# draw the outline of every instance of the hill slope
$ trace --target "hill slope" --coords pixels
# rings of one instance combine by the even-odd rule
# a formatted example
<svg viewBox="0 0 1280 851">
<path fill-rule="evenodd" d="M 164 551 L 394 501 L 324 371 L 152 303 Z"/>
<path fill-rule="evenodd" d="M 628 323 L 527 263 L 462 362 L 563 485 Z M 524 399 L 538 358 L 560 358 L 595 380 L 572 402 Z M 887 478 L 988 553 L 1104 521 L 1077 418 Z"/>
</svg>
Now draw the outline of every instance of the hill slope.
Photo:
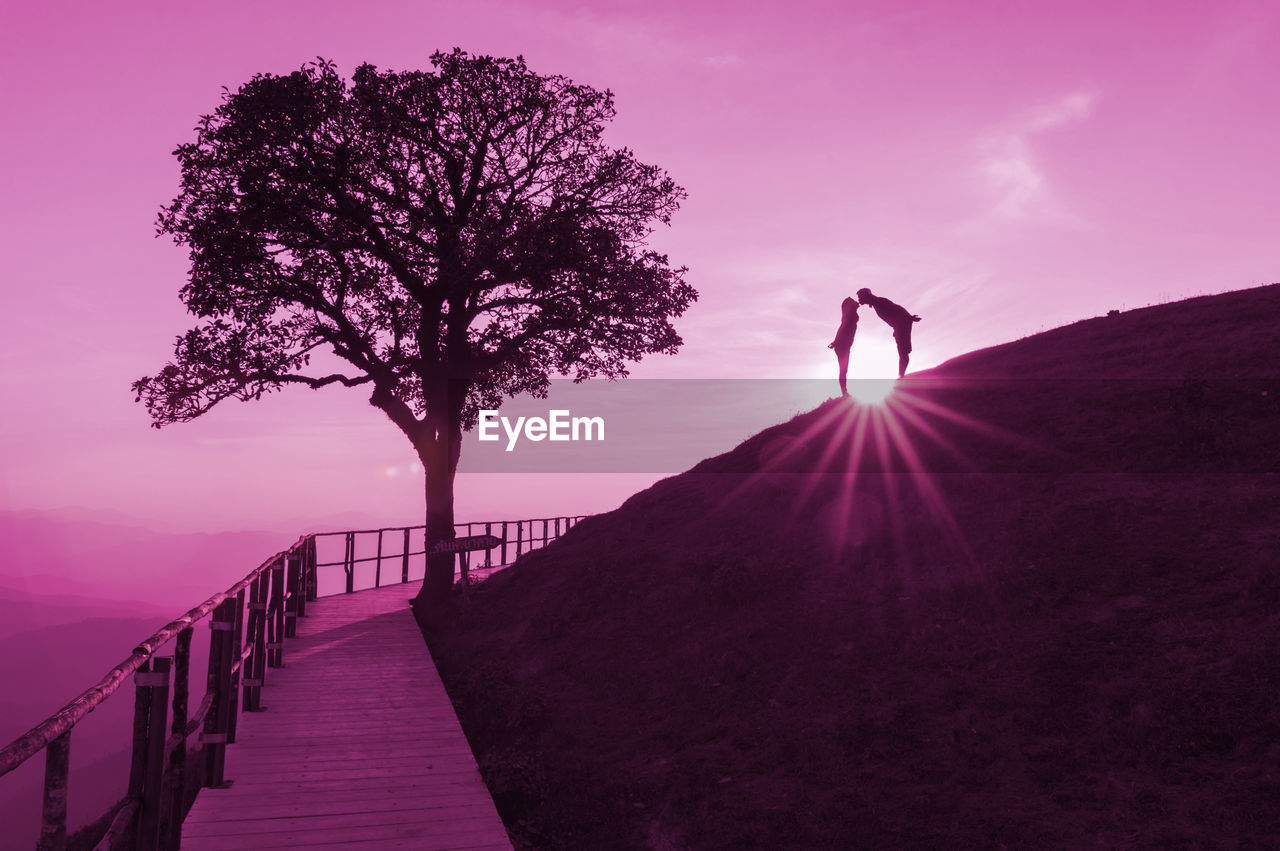
<svg viewBox="0 0 1280 851">
<path fill-rule="evenodd" d="M 503 817 L 519 844 L 550 847 L 727 848 L 1213 846 L 1257 842 L 1280 833 L 1280 601 L 1277 452 L 1280 285 L 1093 319 L 966 356 L 902 383 L 883 410 L 833 400 L 633 497 L 618 510 L 584 521 L 561 540 L 485 583 L 429 641 Z"/>
<path fill-rule="evenodd" d="M 1275 284 L 1127 311 L 1119 315 L 1084 320 L 1024 339 L 959 356 L 929 373 L 956 377 L 1117 378 L 1195 378 L 1228 379 L 1255 376 L 1272 377 L 1276 372 L 1274 356 L 1280 307 L 1280 284 Z"/>
</svg>

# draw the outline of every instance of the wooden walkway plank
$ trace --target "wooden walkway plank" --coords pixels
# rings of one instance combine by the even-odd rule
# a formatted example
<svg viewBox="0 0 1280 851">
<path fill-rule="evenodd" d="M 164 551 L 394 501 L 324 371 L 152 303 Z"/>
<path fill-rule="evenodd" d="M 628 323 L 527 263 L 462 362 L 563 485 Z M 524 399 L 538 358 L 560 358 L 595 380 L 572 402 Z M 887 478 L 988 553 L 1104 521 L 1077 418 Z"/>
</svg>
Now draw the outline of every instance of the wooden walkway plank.
<svg viewBox="0 0 1280 851">
<path fill-rule="evenodd" d="M 285 668 L 268 669 L 260 713 L 241 714 L 235 743 L 226 750 L 227 789 L 203 788 L 184 823 L 182 848 L 197 851 L 218 849 L 341 847 L 506 850 L 512 847 L 408 605 L 412 586 L 399 585 L 324 598 L 309 604 L 306 617 L 298 620 L 297 638 L 285 643 Z"/>
</svg>

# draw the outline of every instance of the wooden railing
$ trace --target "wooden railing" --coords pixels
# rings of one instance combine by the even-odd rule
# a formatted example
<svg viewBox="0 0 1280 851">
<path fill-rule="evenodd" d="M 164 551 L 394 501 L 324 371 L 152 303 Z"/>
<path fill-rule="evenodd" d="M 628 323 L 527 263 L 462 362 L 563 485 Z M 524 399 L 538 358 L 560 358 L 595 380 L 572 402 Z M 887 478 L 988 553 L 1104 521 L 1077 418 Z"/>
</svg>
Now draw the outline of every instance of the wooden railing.
<svg viewBox="0 0 1280 851">
<path fill-rule="evenodd" d="M 297 619 L 306 615 L 307 604 L 320 596 L 319 568 L 342 565 L 345 573 L 344 591 L 355 591 L 357 564 L 375 562 L 373 588 L 383 584 L 382 563 L 393 558 L 401 568 L 399 582 L 420 578 L 425 569 L 425 547 L 412 551 L 411 538 L 425 534 L 421 526 L 312 534 L 302 538 L 286 550 L 273 555 L 237 583 L 170 622 L 139 645 L 97 683 L 0 751 L 0 778 L 42 751 L 46 752 L 41 831 L 37 848 L 58 851 L 67 847 L 67 803 L 70 744 L 74 727 L 134 674 L 135 696 L 131 759 L 127 793 L 94 850 L 179 848 L 184 815 L 198 788 L 223 786 L 226 746 L 235 742 L 238 715 L 259 710 L 267 669 L 283 667 L 287 638 L 295 637 Z M 485 564 L 474 569 L 490 572 L 510 563 L 519 555 L 554 540 L 582 519 L 578 516 L 531 520 L 457 524 L 454 533 L 465 536 L 482 527 L 487 535 L 501 530 L 499 563 L 493 564 L 493 551 L 486 551 Z M 195 624 L 207 618 L 211 627 L 205 695 L 195 710 L 189 711 L 191 644 Z M 341 537 L 345 552 L 342 561 L 317 562 L 317 541 Z M 356 557 L 361 540 L 376 535 L 375 556 Z M 393 533 L 403 547 L 384 552 L 385 535 Z M 157 654 L 172 641 L 173 655 Z M 191 748 L 190 739 L 198 733 L 198 748 Z M 422 571 L 412 569 L 420 557 Z"/>
<path fill-rule="evenodd" d="M 340 559 L 316 563 L 317 568 L 341 566 L 344 572 L 346 593 L 387 584 L 384 580 L 384 565 L 398 569 L 399 582 L 421 579 L 425 571 L 425 526 L 416 526 L 320 533 L 310 536 L 321 543 L 327 539 L 342 540 L 343 553 Z M 461 537 L 481 534 L 498 536 L 503 543 L 483 552 L 483 563 L 470 565 L 470 572 L 481 577 L 508 565 L 521 555 L 553 541 L 581 520 L 583 515 L 513 521 L 495 521 L 460 523 L 455 525 L 455 534 Z M 363 583 L 357 580 L 356 567 L 363 564 L 373 564 L 371 582 Z M 455 566 L 455 576 L 460 572 Z"/>
</svg>

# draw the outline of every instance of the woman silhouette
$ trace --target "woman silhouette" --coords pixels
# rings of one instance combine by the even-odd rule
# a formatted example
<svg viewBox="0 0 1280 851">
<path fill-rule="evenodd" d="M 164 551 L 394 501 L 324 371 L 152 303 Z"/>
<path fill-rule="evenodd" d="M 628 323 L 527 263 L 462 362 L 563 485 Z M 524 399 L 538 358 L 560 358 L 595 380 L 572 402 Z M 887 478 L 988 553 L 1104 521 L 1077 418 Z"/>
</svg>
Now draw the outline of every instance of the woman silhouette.
<svg viewBox="0 0 1280 851">
<path fill-rule="evenodd" d="M 859 302 L 850 297 L 843 299 L 841 307 L 841 322 L 835 337 L 828 347 L 834 349 L 838 362 L 839 369 L 838 378 L 842 396 L 848 397 L 847 384 L 847 374 L 851 347 L 857 330 Z"/>
</svg>

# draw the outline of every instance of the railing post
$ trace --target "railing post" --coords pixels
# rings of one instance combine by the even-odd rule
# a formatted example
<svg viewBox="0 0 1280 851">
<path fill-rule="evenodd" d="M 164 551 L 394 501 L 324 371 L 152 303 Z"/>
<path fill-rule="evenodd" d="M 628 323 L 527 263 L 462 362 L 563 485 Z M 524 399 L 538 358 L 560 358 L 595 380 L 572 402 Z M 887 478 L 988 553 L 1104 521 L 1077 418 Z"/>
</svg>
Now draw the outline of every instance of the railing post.
<svg viewBox="0 0 1280 851">
<path fill-rule="evenodd" d="M 354 593 L 354 585 L 355 549 L 354 532 L 348 532 L 345 537 L 346 545 L 344 559 L 344 568 L 346 575 L 346 593 Z"/>
<path fill-rule="evenodd" d="M 284 585 L 285 559 L 281 557 L 272 564 L 268 572 L 270 576 L 270 606 L 268 610 L 268 616 L 271 628 L 268 646 L 268 663 L 270 667 L 283 667 L 284 653 L 285 596 Z"/>
<path fill-rule="evenodd" d="M 273 609 L 275 585 L 272 581 L 274 564 L 263 573 L 265 609 L 264 614 L 265 625 L 264 642 L 266 650 L 266 666 L 274 667 L 275 618 Z"/>
<path fill-rule="evenodd" d="M 284 637 L 289 638 L 296 637 L 297 623 L 297 618 L 299 614 L 299 577 L 301 562 L 301 557 L 297 552 L 291 550 L 286 557 L 285 588 Z"/>
<path fill-rule="evenodd" d="M 226 663 L 230 670 L 230 690 L 227 697 L 228 703 L 227 745 L 235 742 L 240 703 L 240 684 L 246 675 L 245 664 L 243 658 L 245 627 L 245 610 L 246 590 L 241 588 L 233 602 L 233 622 L 230 659 Z"/>
<path fill-rule="evenodd" d="M 485 549 L 485 559 L 484 568 L 487 569 L 491 568 L 492 564 L 491 565 L 492 548 Z M 487 522 L 484 525 L 486 535 L 492 535 L 491 527 L 491 523 Z"/>
<path fill-rule="evenodd" d="M 542 524 L 543 527 L 542 544 L 545 548 L 549 541 L 548 533 L 549 527 L 549 519 L 543 519 Z"/>
<path fill-rule="evenodd" d="M 67 814 L 67 784 L 69 769 L 69 749 L 71 733 L 70 729 L 46 745 L 41 833 L 37 846 L 38 851 L 63 851 L 67 846 L 66 818 Z"/>
<path fill-rule="evenodd" d="M 204 785 L 212 787 L 224 786 L 225 749 L 236 697 L 232 687 L 232 673 L 236 612 L 231 608 L 237 604 L 231 600 L 226 600 L 215 608 L 210 623 L 210 643 L 207 679 L 207 691 L 214 696 L 209 711 L 205 717 L 201 739 L 205 756 Z"/>
<path fill-rule="evenodd" d="M 380 587 L 381 564 L 383 547 L 383 534 L 384 530 L 378 529 L 377 548 L 375 563 L 375 588 Z"/>
<path fill-rule="evenodd" d="M 164 758 L 171 658 L 166 657 L 152 657 L 148 670 L 139 669 L 135 676 L 135 685 L 141 691 L 146 690 L 145 754 L 136 847 L 140 851 L 156 851 L 159 847 L 161 823 L 164 801 Z"/>
<path fill-rule="evenodd" d="M 503 520 L 501 527 L 502 534 L 501 555 L 501 565 L 507 565 L 507 550 L 508 522 Z"/>
<path fill-rule="evenodd" d="M 295 585 L 293 591 L 296 600 L 294 610 L 297 618 L 306 617 L 306 604 L 308 600 L 306 572 L 306 559 L 307 545 L 305 541 L 290 553 L 296 561 Z"/>
<path fill-rule="evenodd" d="M 244 619 L 244 626 L 241 671 L 242 671 L 241 686 L 242 699 L 241 704 L 242 713 L 254 710 L 254 656 L 253 647 L 257 620 L 256 601 L 256 579 L 247 588 Z"/>
<path fill-rule="evenodd" d="M 189 626 L 179 632 L 175 640 L 171 736 L 172 749 L 169 753 L 168 770 L 170 781 L 170 803 L 165 847 L 175 849 L 180 846 L 182 821 L 185 815 L 186 770 L 190 648 L 193 629 Z"/>
<path fill-rule="evenodd" d="M 258 584 L 255 597 L 256 602 L 257 618 L 253 647 L 254 670 L 256 679 L 255 710 L 261 710 L 261 690 L 265 683 L 265 672 L 267 667 L 269 602 L 269 572 L 263 572 L 258 578 Z"/>
<path fill-rule="evenodd" d="M 401 573 L 402 575 L 401 582 L 406 584 L 409 580 L 409 563 L 410 541 L 410 530 L 407 526 L 403 531 L 402 569 Z"/>
<path fill-rule="evenodd" d="M 244 711 L 261 711 L 261 689 L 264 682 L 266 662 L 265 655 L 266 593 L 264 573 L 253 580 L 250 587 L 248 628 L 246 638 L 250 651 L 246 661 L 247 669 L 244 681 L 245 692 Z"/>
<path fill-rule="evenodd" d="M 149 691 L 138 682 L 135 674 L 135 707 L 133 723 L 130 772 L 128 786 L 128 797 L 140 803 L 142 797 L 146 766 L 146 750 L 149 703 Z M 147 668 L 150 663 L 144 663 L 142 670 Z"/>
<path fill-rule="evenodd" d="M 314 535 L 308 538 L 307 555 L 307 597 L 308 601 L 312 601 L 316 600 L 318 596 L 317 555 L 317 549 L 316 538 Z"/>
</svg>

